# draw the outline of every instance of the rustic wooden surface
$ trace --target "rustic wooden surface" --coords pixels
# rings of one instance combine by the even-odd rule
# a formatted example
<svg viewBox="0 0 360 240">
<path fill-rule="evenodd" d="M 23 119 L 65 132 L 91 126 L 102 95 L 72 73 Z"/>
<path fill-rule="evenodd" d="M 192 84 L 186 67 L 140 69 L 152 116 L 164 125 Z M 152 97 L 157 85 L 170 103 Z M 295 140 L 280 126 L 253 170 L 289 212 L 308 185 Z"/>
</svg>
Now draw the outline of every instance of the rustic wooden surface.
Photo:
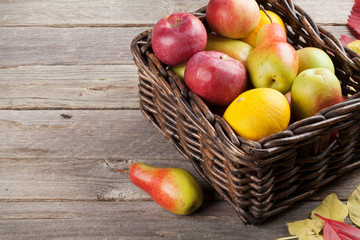
<svg viewBox="0 0 360 240">
<path fill-rule="evenodd" d="M 143 0 L 55 1 L 39 0 L 30 1 L 6 0 L 0 2 L 0 231 L 0 239 L 260 239 L 272 239 L 288 236 L 286 222 L 307 218 L 311 212 L 327 194 L 334 192 L 344 201 L 360 182 L 359 169 L 350 172 L 284 212 L 271 218 L 262 226 L 245 226 L 228 204 L 221 200 L 174 148 L 141 114 L 138 107 L 137 86 L 137 70 L 130 53 L 130 41 L 139 33 L 153 26 L 159 18 L 177 11 L 192 11 L 206 5 L 207 1 Z M 173 166 L 188 169 L 200 180 L 205 192 L 205 203 L 194 215 L 182 217 L 168 213 L 152 202 L 148 195 L 130 183 L 126 174 L 115 172 L 112 168 L 126 168 L 131 162 L 141 161 L 162 167 Z M 354 0 L 296 0 L 295 2 L 311 15 L 315 21 L 329 30 L 337 37 L 350 33 L 346 27 L 347 18 Z"/>
</svg>

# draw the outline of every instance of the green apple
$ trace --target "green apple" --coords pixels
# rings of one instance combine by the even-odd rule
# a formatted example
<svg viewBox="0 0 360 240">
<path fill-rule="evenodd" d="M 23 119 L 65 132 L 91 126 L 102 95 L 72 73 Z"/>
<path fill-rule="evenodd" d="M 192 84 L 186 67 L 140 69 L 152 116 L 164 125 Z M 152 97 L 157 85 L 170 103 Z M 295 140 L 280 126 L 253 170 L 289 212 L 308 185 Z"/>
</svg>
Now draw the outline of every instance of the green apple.
<svg viewBox="0 0 360 240">
<path fill-rule="evenodd" d="M 186 63 L 183 64 L 175 66 L 172 66 L 170 67 L 172 71 L 174 71 L 175 74 L 180 77 L 180 79 L 184 80 L 184 75 L 185 71 Z"/>
<path fill-rule="evenodd" d="M 321 110 L 326 107 L 339 103 L 343 101 L 342 93 L 340 83 L 335 74 L 329 70 L 325 68 L 313 68 L 302 71 L 295 79 L 292 85 L 291 90 L 291 100 L 292 108 L 295 120 L 300 120 L 314 115 Z"/>
<path fill-rule="evenodd" d="M 297 51 L 298 56 L 299 60 L 299 68 L 298 73 L 300 73 L 305 70 L 307 69 L 316 68 L 326 68 L 335 73 L 335 70 L 334 65 L 331 59 L 326 53 L 326 52 L 321 49 L 313 47 L 306 47 L 298 50 Z"/>
<path fill-rule="evenodd" d="M 264 45 L 260 45 L 254 48 L 254 49 L 250 54 L 247 61 L 247 67 L 250 77 L 253 86 L 257 88 L 262 87 L 266 87 L 275 89 L 285 94 L 290 90 L 292 83 L 296 76 L 298 71 L 298 58 L 295 49 L 289 44 L 285 42 L 277 42 L 274 44 Z"/>
<path fill-rule="evenodd" d="M 217 51 L 222 52 L 237 60 L 238 60 L 243 64 L 245 65 L 248 57 L 250 53 L 253 49 L 250 45 L 242 41 L 234 39 L 225 38 L 218 35 L 212 34 L 208 34 L 207 44 L 205 50 L 210 51 Z"/>
</svg>

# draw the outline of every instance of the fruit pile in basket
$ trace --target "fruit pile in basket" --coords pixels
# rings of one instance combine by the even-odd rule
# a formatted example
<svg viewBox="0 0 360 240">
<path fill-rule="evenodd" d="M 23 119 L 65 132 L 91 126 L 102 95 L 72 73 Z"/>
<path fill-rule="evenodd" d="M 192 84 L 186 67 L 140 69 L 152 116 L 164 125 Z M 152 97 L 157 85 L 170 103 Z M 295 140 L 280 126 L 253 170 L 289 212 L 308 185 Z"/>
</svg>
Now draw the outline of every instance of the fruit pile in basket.
<svg viewBox="0 0 360 240">
<path fill-rule="evenodd" d="M 206 21 L 211 30 L 207 31 L 203 23 L 194 15 L 187 13 L 176 13 L 159 20 L 152 31 L 151 42 L 155 56 L 162 62 L 170 67 L 183 80 L 187 87 L 201 98 L 211 108 L 216 108 L 226 121 L 239 136 L 257 141 L 269 135 L 285 130 L 290 122 L 300 120 L 314 115 L 323 108 L 343 101 L 340 83 L 335 74 L 334 64 L 326 52 L 318 48 L 308 47 L 297 50 L 287 42 L 286 27 L 280 16 L 273 12 L 261 9 L 255 0 L 209 0 L 206 11 Z"/>
</svg>

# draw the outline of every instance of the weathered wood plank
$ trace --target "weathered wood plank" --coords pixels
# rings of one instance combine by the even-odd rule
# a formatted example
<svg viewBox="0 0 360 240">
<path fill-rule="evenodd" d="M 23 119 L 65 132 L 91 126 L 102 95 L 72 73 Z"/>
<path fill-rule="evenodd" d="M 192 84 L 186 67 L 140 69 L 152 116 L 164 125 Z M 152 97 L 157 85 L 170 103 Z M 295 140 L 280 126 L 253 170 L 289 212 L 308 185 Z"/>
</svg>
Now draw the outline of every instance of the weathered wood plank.
<svg viewBox="0 0 360 240">
<path fill-rule="evenodd" d="M 34 109 L 45 108 L 100 109 L 128 108 L 139 109 L 138 86 L 138 78 L 137 67 L 134 65 L 119 65 L 57 66 L 23 66 L 15 68 L 8 68 L 0 69 L 0 87 L 1 91 L 0 104 L 0 109 Z"/>
<path fill-rule="evenodd" d="M 130 49 L 130 44 L 133 38 L 149 28 L 144 27 L 126 28 L 121 27 L 109 28 L 90 28 L 86 27 L 76 28 L 23 27 L 12 28 L 2 27 L 0 30 L 1 39 L 0 40 L 0 67 L 13 67 L 27 65 L 103 65 L 126 64 L 134 64 Z M 326 26 L 327 29 L 334 33 L 335 37 L 340 38 L 341 34 L 351 35 L 346 26 Z"/>
<path fill-rule="evenodd" d="M 0 159 L 0 177 L 1 181 L 0 194 L 0 201 L 42 201 L 46 200 L 63 201 L 136 201 L 152 200 L 147 194 L 129 182 L 128 174 L 114 171 L 113 168 L 127 169 L 130 164 L 137 160 L 127 161 L 104 159 L 81 159 L 67 158 L 47 159 L 39 158 L 37 159 Z M 359 170 L 354 170 L 323 187 L 317 192 L 306 199 L 308 201 L 318 201 L 323 199 L 329 194 L 335 192 L 340 199 L 346 200 L 350 194 L 360 183 Z M 183 159 L 179 160 L 157 160 L 150 157 L 141 161 L 160 167 L 178 167 L 186 169 L 194 175 L 200 183 L 204 191 L 206 200 L 220 199 L 216 192 L 202 179 L 189 162 Z"/>
<path fill-rule="evenodd" d="M 349 29 L 345 26 L 337 26 L 325 25 L 327 26 L 322 26 L 323 28 L 331 33 L 338 39 L 342 38 L 341 37 L 341 35 L 346 35 L 351 37 L 353 36 Z"/>
<path fill-rule="evenodd" d="M 138 111 L 132 110 L 117 110 L 87 111 L 83 110 L 65 111 L 61 110 L 23 111 L 4 111 L 0 112 L 0 131 L 2 135 L 2 141 L 0 141 L 0 178 L 2 184 L 0 190 L 0 200 L 46 200 L 50 199 L 61 200 L 79 199 L 84 200 L 99 200 L 117 201 L 143 199 L 147 197 L 129 183 L 127 175 L 113 172 L 111 168 L 126 169 L 131 162 L 138 161 L 144 161 L 156 165 L 165 167 L 176 166 L 187 169 L 197 176 L 197 174 L 192 167 L 162 135 L 156 131 Z M 359 169 L 351 173 L 321 189 L 318 195 L 311 196 L 311 200 L 317 200 L 334 191 L 344 200 L 360 182 Z M 202 186 L 207 186 L 203 180 Z"/>
<path fill-rule="evenodd" d="M 0 194 L 0 201 L 37 201 L 50 200 L 73 201 L 146 201 L 151 200 L 150 196 L 140 189 L 133 185 L 130 181 L 127 173 L 116 172 L 113 168 L 127 169 L 130 164 L 137 160 L 129 161 L 125 161 L 109 159 L 77 159 L 71 158 L 59 159 L 46 159 L 39 158 L 35 159 L 0 159 L 0 177 L 1 181 Z M 220 199 L 212 189 L 197 173 L 190 163 L 184 159 L 178 160 L 157 160 L 149 158 L 141 161 L 160 167 L 178 167 L 186 169 L 194 175 L 201 184 L 207 199 Z"/>
<path fill-rule="evenodd" d="M 112 168 L 127 169 L 129 165 L 137 160 L 129 161 L 123 161 L 107 159 L 78 159 L 68 158 L 62 159 L 58 158 L 56 159 L 1 159 L 0 164 L 0 177 L 1 181 L 0 196 L 0 201 L 39 201 L 43 200 L 80 201 L 128 201 L 151 200 L 151 198 L 143 191 L 131 184 L 127 174 L 116 172 Z M 308 201 L 312 201 L 321 200 L 330 193 L 335 192 L 341 200 L 346 200 L 360 182 L 359 170 L 354 170 L 336 180 L 320 189 L 317 193 L 307 198 Z M 198 180 L 203 188 L 206 200 L 221 199 L 216 193 L 198 174 L 189 162 L 182 160 L 155 160 L 150 158 L 141 161 L 160 167 L 178 167 L 186 169 L 194 175 Z"/>
<path fill-rule="evenodd" d="M 125 64 L 133 64 L 132 56 L 130 52 L 130 44 L 133 38 L 142 32 L 148 29 L 143 27 L 125 28 L 90 28 L 86 27 L 74 28 L 28 27 L 20 27 L 16 28 L 10 27 L 0 28 L 0 67 L 11 67 L 25 65 L 102 65 Z"/>
<path fill-rule="evenodd" d="M 77 111 L 59 110 L 21 111 L 2 110 L 0 113 L 0 131 L 2 134 L 2 141 L 0 141 L 0 156 L 3 158 L 25 158 L 29 159 L 40 158 L 74 158 L 108 159 L 141 160 L 150 158 L 159 159 L 184 159 L 167 140 L 144 118 L 139 110 L 126 110 L 122 111 L 110 110 L 81 110 Z"/>
<path fill-rule="evenodd" d="M 114 1 L 62 1 L 58 0 L 54 1 L 44 1 L 40 0 L 27 2 L 16 0 L 18 1 L 1 1 L 0 6 L 0 12 L 2 16 L 0 20 L 0 25 L 5 26 L 78 26 L 90 25 L 93 26 L 116 25 L 153 25 L 160 18 L 175 12 L 189 11 L 193 11 L 207 4 L 209 0 L 203 0 L 195 2 L 190 0 L 184 0 L 180 3 L 175 0 L 165 0 L 167 1 L 154 0 L 150 3 L 144 0 L 128 1 L 124 0 Z M 353 4 L 353 0 L 338 1 L 339 0 L 330 0 L 324 5 L 322 1 L 304 0 L 296 0 L 295 2 L 307 12 L 317 23 L 332 23 L 345 24 Z"/>
<path fill-rule="evenodd" d="M 145 202 L 26 202 L 1 202 L 0 207 L 0 232 L 3 239 L 48 239 L 52 238 L 71 239 L 149 239 L 235 239 L 247 239 L 256 240 L 273 239 L 289 236 L 286 223 L 309 218 L 312 210 L 318 206 L 319 202 L 298 203 L 287 210 L 270 219 L 265 224 L 258 226 L 243 225 L 233 210 L 223 201 L 208 201 L 196 212 L 189 216 L 177 216 L 162 209 L 153 202 Z"/>
</svg>

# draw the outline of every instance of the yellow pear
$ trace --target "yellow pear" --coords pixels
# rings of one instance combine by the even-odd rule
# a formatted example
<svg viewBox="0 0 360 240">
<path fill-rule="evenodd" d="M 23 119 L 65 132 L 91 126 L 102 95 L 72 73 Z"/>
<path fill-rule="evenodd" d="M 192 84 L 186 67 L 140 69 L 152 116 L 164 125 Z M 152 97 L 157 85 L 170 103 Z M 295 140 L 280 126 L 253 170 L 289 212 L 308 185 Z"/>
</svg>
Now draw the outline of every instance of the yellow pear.
<svg viewBox="0 0 360 240">
<path fill-rule="evenodd" d="M 222 52 L 237 60 L 239 60 L 242 64 L 246 65 L 246 62 L 248 57 L 250 53 L 253 49 L 250 45 L 242 41 L 234 39 L 225 38 L 218 35 L 212 34 L 208 34 L 207 44 L 205 50 L 208 51 L 217 51 Z"/>
<path fill-rule="evenodd" d="M 169 67 L 172 69 L 170 70 L 173 70 L 176 75 L 180 77 L 180 79 L 184 80 L 184 76 L 185 72 L 186 63 L 183 64 Z"/>
<path fill-rule="evenodd" d="M 246 43 L 247 43 L 253 47 L 257 46 L 256 45 L 256 40 L 259 30 L 265 25 L 271 23 L 277 23 L 282 26 L 285 31 L 287 30 L 283 21 L 276 13 L 272 12 L 273 11 L 266 10 L 266 15 L 264 11 L 260 11 L 260 21 L 257 27 L 246 37 L 242 39 L 241 40 Z"/>
</svg>

